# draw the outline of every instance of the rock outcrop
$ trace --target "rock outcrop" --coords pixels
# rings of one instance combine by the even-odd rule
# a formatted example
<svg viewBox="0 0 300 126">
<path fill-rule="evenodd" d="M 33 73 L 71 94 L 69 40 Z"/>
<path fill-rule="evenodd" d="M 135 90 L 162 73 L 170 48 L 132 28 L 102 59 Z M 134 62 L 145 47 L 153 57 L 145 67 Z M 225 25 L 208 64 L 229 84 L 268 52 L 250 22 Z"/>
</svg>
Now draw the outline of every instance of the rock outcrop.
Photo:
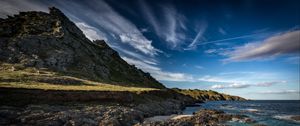
<svg viewBox="0 0 300 126">
<path fill-rule="evenodd" d="M 182 89 L 174 88 L 173 90 L 179 93 L 181 93 L 185 95 L 193 97 L 193 98 L 199 102 L 210 101 L 214 101 L 227 100 L 236 101 L 240 101 L 247 100 L 243 98 L 238 96 L 229 95 L 210 90 L 206 90 L 190 89 Z"/>
<path fill-rule="evenodd" d="M 53 7 L 52 6 L 49 13 L 39 12 L 34 11 L 28 12 L 21 12 L 17 15 L 9 16 L 5 19 L 0 19 L 0 62 L 25 65 L 23 66 L 27 67 L 44 68 L 61 73 L 63 75 L 67 75 L 74 76 L 86 79 L 114 84 L 129 86 L 161 88 L 166 88 L 147 73 L 146 73 L 132 65 L 130 65 L 122 59 L 120 57 L 117 52 L 111 48 L 102 40 L 91 41 L 85 37 L 82 31 L 59 10 Z"/>
<path fill-rule="evenodd" d="M 55 126 L 62 125 L 72 125 L 76 126 L 81 125 L 89 125 L 94 126 L 98 125 L 103 126 L 130 126 L 142 122 L 144 118 L 159 115 L 178 114 L 184 109 L 185 105 L 194 103 L 193 98 L 175 92 L 171 90 L 162 90 L 138 92 L 126 92 L 88 91 L 61 91 L 22 89 L 0 89 L 0 100 L 2 101 L 0 104 L 0 125 L 51 125 Z"/>
<path fill-rule="evenodd" d="M 172 119 L 165 121 L 160 121 L 152 122 L 144 121 L 143 123 L 135 125 L 136 126 L 221 126 L 225 125 L 227 121 L 239 122 L 243 122 L 249 124 L 254 124 L 255 121 L 252 119 L 244 115 L 241 115 L 227 114 L 222 111 L 214 110 L 208 110 L 204 109 L 197 112 L 192 116 L 184 117 L 177 119 Z"/>
</svg>

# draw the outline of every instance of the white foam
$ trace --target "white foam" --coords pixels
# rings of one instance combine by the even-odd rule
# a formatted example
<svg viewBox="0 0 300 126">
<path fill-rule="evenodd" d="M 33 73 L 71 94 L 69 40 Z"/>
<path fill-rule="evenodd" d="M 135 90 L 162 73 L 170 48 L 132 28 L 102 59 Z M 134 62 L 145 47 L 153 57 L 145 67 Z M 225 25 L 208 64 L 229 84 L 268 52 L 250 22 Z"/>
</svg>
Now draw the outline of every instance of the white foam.
<svg viewBox="0 0 300 126">
<path fill-rule="evenodd" d="M 221 109 L 232 110 L 238 109 L 236 107 L 228 105 L 224 106 L 220 106 Z"/>
<path fill-rule="evenodd" d="M 247 106 L 256 107 L 260 106 L 261 105 L 254 104 L 250 104 Z"/>
<path fill-rule="evenodd" d="M 170 119 L 174 120 L 181 119 L 181 118 L 190 117 L 194 115 L 176 115 L 178 116 L 174 116 L 174 117 Z"/>
<path fill-rule="evenodd" d="M 300 123 L 300 121 L 298 121 L 291 118 L 295 116 L 300 116 L 300 115 L 277 115 L 272 117 L 276 119 L 283 120 L 292 121 Z"/>
<path fill-rule="evenodd" d="M 260 110 L 251 108 L 247 109 L 245 109 L 246 111 L 251 112 L 260 112 Z"/>
</svg>

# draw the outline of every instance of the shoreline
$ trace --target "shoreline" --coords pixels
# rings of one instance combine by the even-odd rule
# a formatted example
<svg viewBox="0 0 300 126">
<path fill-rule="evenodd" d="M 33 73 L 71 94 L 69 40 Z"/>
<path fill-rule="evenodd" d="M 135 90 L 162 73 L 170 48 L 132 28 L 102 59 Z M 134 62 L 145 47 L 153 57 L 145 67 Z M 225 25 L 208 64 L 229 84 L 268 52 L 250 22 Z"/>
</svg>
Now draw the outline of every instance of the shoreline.
<svg viewBox="0 0 300 126">
<path fill-rule="evenodd" d="M 161 115 L 174 115 L 172 116 L 166 116 L 165 119 L 182 120 L 180 119 L 192 117 L 185 115 L 181 115 L 184 108 L 188 106 L 195 106 L 199 101 L 187 95 L 185 95 L 171 89 L 135 92 L 121 91 L 65 91 L 29 89 L 11 88 L 0 88 L 0 96 L 1 101 L 0 108 L 0 125 L 47 125 L 51 124 L 56 125 L 63 125 L 71 123 L 78 125 L 84 124 L 91 125 L 104 125 L 125 126 L 129 126 L 144 122 L 145 119 Z"/>
</svg>

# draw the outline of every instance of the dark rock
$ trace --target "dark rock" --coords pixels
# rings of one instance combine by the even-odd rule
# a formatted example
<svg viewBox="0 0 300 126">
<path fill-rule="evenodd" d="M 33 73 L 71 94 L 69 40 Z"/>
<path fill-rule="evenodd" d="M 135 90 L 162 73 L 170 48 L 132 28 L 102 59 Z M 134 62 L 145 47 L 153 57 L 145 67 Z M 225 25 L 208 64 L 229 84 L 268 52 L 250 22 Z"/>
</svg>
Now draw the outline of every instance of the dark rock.
<svg viewBox="0 0 300 126">
<path fill-rule="evenodd" d="M 190 105 L 186 105 L 186 107 L 200 107 L 202 105 L 198 104 L 188 104 Z"/>
<path fill-rule="evenodd" d="M 291 119 L 296 121 L 300 121 L 300 115 L 295 115 L 297 116 L 292 116 Z"/>
<path fill-rule="evenodd" d="M 193 116 L 189 117 L 185 117 L 174 120 L 168 120 L 164 122 L 144 122 L 136 125 L 139 126 L 155 126 L 159 125 L 164 126 L 171 126 L 169 125 L 176 126 L 180 126 L 184 125 L 189 126 L 193 126 L 197 125 L 202 126 L 212 126 L 224 124 L 226 121 L 230 121 L 233 119 L 242 120 L 246 123 L 253 123 L 253 121 L 245 116 L 241 115 L 235 115 L 227 114 L 222 111 L 214 110 L 208 110 L 204 109 L 195 113 Z"/>
</svg>

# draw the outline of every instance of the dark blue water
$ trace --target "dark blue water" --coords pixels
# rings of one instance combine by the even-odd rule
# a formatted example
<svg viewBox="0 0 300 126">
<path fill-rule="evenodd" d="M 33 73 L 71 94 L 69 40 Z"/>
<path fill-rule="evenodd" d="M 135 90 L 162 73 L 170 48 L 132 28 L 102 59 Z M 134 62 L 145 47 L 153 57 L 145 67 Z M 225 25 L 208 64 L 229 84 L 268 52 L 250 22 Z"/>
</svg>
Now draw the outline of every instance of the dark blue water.
<svg viewBox="0 0 300 126">
<path fill-rule="evenodd" d="M 290 117 L 294 115 L 300 115 L 300 101 L 292 100 L 255 100 L 253 101 L 215 101 L 203 103 L 200 107 L 187 107 L 184 112 L 184 114 L 192 114 L 192 113 L 201 109 L 212 109 L 225 111 L 226 113 L 233 114 L 237 114 L 246 115 L 258 122 L 256 123 L 272 126 L 300 126 L 300 122 L 294 121 L 296 120 L 291 120 Z M 237 126 L 247 126 L 251 124 L 249 124 L 234 122 L 229 122 L 226 124 Z"/>
</svg>

